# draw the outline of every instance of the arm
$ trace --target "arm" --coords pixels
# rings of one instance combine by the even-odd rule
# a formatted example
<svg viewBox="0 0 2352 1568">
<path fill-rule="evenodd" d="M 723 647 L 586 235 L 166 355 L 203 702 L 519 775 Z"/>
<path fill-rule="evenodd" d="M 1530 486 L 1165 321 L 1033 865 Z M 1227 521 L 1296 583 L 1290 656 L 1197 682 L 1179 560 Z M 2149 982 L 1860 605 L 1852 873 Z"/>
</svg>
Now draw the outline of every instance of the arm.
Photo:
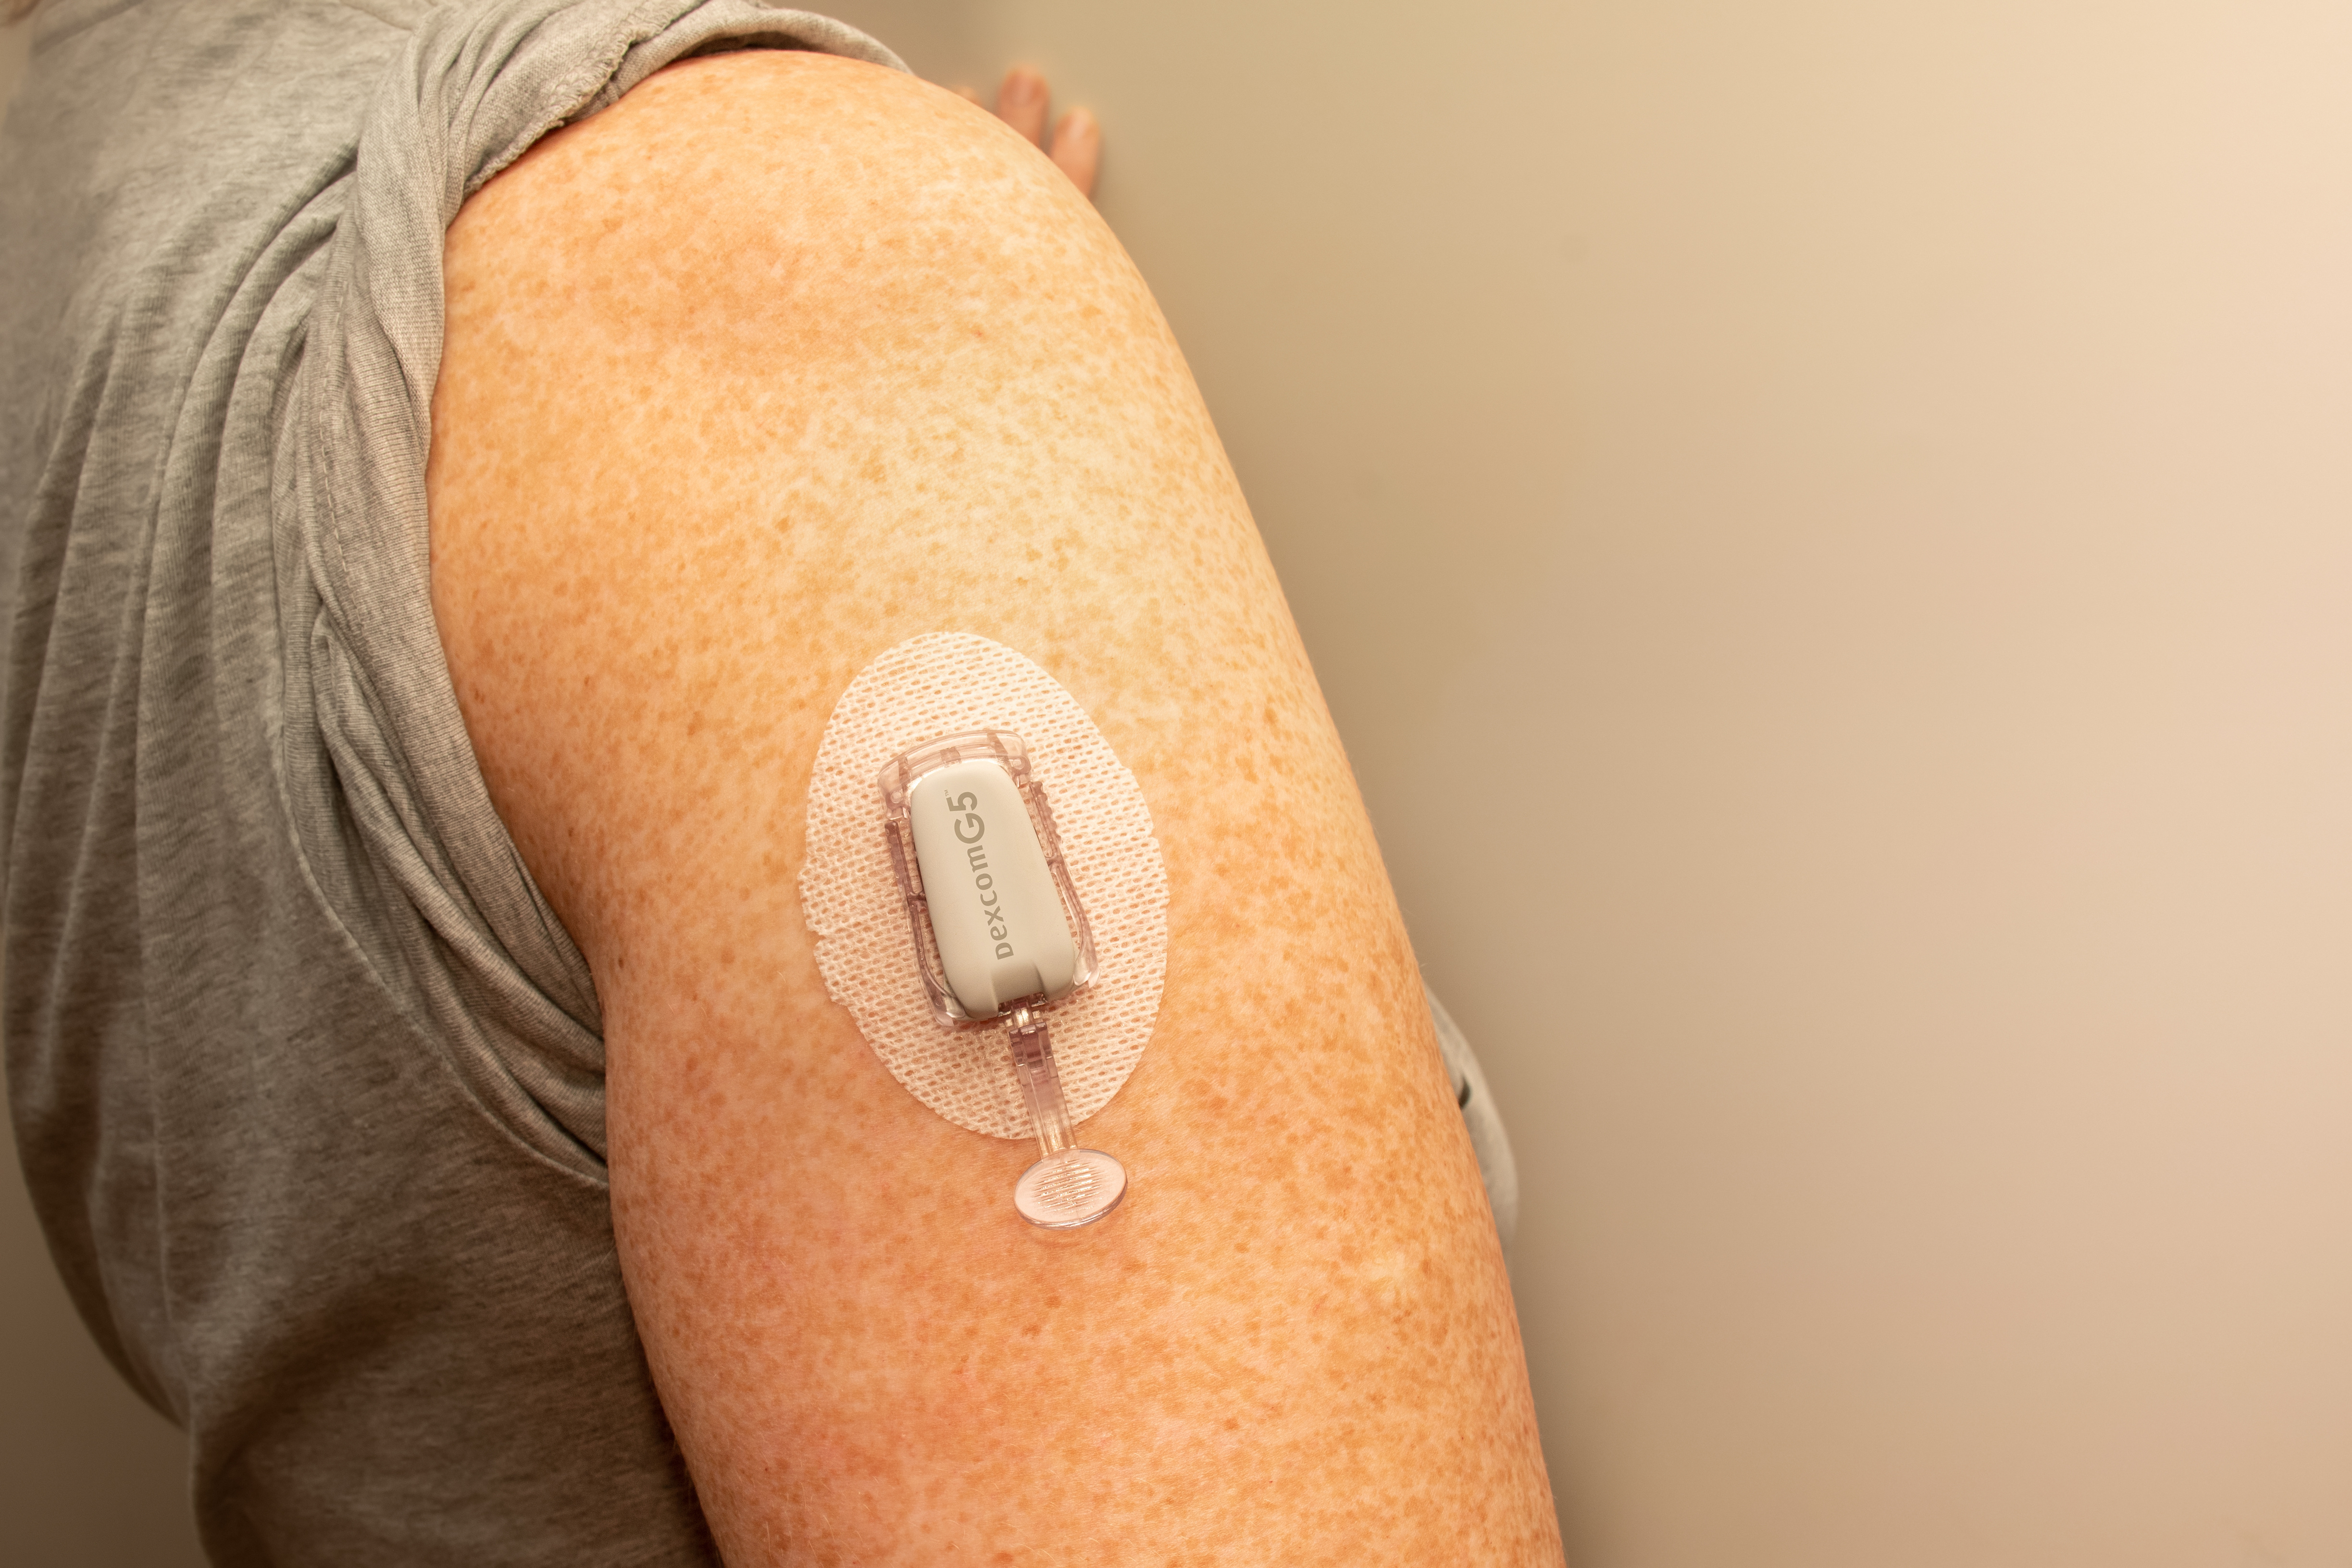
<svg viewBox="0 0 2352 1568">
<path fill-rule="evenodd" d="M 941 91 L 877 68 L 808 55 L 741 54 L 688 62 L 535 150 L 469 202 L 447 239 L 448 327 L 430 479 L 436 613 L 470 732 L 516 844 L 591 960 L 607 1026 L 614 1207 L 624 1267 L 655 1376 L 730 1563 L 1558 1562 L 1559 1549 L 1507 1288 L 1468 1145 L 1436 1059 L 1417 973 L 1343 755 L 1232 474 L 1164 322 L 1124 254 L 1068 182 L 1014 134 Z M 1133 1079 L 1087 1131 L 1135 1174 L 1129 1207 L 1097 1231 L 1050 1241 L 1011 1213 L 1004 1145 L 950 1127 L 898 1088 L 823 990 L 795 896 L 810 763 L 834 699 L 881 649 L 932 629 L 971 629 L 1037 659 L 1084 704 L 1142 783 L 1169 864 L 1170 972 L 1157 1034 Z"/>
</svg>

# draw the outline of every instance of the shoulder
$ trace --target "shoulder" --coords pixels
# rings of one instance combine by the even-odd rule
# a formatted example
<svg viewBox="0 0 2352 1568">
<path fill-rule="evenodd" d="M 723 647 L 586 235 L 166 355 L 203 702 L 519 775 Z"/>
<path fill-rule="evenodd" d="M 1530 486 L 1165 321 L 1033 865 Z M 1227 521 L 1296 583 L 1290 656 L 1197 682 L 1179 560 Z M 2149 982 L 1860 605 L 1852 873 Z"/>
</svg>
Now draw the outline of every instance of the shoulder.
<svg viewBox="0 0 2352 1568">
<path fill-rule="evenodd" d="M 1118 250 L 1085 200 L 1036 149 L 998 120 L 955 95 L 898 70 L 818 53 L 761 49 L 690 59 L 656 74 L 609 109 L 550 136 L 468 201 L 448 234 L 449 289 L 521 285 L 542 296 L 604 291 L 613 328 L 723 325 L 737 313 L 773 319 L 781 308 L 820 304 L 847 329 L 900 316 L 917 289 L 934 299 L 952 270 L 982 259 L 999 269 L 1042 250 L 1076 247 L 1099 262 Z"/>
</svg>

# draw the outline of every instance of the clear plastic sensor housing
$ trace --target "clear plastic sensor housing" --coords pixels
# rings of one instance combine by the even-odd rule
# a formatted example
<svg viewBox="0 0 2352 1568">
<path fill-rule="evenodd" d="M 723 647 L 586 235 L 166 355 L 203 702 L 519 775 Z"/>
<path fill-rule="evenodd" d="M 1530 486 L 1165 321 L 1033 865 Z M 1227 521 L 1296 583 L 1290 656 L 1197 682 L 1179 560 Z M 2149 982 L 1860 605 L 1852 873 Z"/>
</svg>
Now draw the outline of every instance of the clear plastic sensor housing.
<svg viewBox="0 0 2352 1568">
<path fill-rule="evenodd" d="M 1076 1147 L 1043 1011 L 1091 981 L 1096 966 L 1091 928 L 1063 858 L 1050 806 L 1020 736 L 1011 731 L 989 730 L 948 736 L 894 756 L 878 779 L 891 863 L 905 901 L 918 963 L 935 1016 L 945 1028 L 973 1028 L 1004 1021 L 1004 1045 L 1039 1139 L 1041 1156 L 1015 1184 L 1015 1207 L 1034 1224 L 1060 1229 L 1087 1224 L 1116 1208 L 1127 1187 L 1124 1168 L 1108 1153 Z"/>
</svg>

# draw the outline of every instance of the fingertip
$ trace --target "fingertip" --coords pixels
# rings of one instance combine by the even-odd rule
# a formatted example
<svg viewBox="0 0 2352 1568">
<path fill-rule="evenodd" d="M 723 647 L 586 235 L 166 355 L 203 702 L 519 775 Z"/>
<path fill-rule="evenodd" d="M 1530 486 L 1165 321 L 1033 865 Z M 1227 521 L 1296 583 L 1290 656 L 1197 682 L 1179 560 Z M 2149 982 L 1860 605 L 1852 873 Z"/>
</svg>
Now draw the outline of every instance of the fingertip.
<svg viewBox="0 0 2352 1568">
<path fill-rule="evenodd" d="M 996 114 L 1009 125 L 1041 148 L 1045 144 L 1050 90 L 1044 76 L 1034 68 L 1017 64 L 1007 70 L 999 89 Z"/>
<path fill-rule="evenodd" d="M 1049 153 L 1050 159 L 1064 171 L 1081 194 L 1090 198 L 1098 174 L 1100 153 L 1100 127 L 1089 110 L 1076 107 L 1064 115 L 1055 130 Z"/>
<path fill-rule="evenodd" d="M 1008 68 L 1000 86 L 1000 102 L 1011 102 L 1041 100 L 1046 97 L 1049 86 L 1037 68 L 1024 64 L 1016 64 Z"/>
</svg>

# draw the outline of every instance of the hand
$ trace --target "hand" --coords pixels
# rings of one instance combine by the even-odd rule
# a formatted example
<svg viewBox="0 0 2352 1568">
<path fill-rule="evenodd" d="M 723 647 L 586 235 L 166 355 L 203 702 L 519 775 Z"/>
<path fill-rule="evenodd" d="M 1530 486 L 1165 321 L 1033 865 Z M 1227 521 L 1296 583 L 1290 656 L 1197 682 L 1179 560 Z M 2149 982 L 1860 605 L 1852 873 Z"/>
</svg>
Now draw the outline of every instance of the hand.
<svg viewBox="0 0 2352 1568">
<path fill-rule="evenodd" d="M 1008 70 L 999 89 L 993 113 L 1046 153 L 1047 157 L 1067 175 L 1081 193 L 1090 198 L 1099 163 L 1100 129 L 1090 111 L 1081 107 L 1066 111 L 1047 139 L 1050 97 L 1047 81 L 1034 68 L 1017 65 Z M 978 91 L 967 86 L 954 89 L 974 104 L 988 108 Z"/>
</svg>

